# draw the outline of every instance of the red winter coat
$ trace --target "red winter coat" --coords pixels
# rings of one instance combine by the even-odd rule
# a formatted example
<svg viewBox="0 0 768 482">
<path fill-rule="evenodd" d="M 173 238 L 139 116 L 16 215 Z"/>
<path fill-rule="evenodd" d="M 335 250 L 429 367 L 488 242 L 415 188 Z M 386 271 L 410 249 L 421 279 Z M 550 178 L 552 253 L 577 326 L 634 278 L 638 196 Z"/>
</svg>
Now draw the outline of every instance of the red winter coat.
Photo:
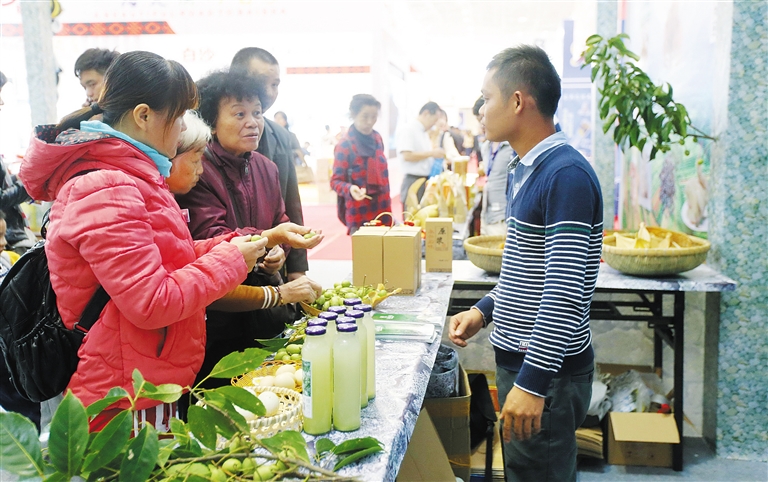
<svg viewBox="0 0 768 482">
<path fill-rule="evenodd" d="M 69 130 L 57 136 L 52 126 L 37 127 L 19 174 L 33 199 L 56 201 L 51 209 L 46 248 L 52 285 L 57 295 L 57 305 L 65 325 L 71 328 L 100 284 L 112 298 L 79 349 L 80 363 L 68 387 L 86 405 L 105 396 L 110 388 L 120 386 L 132 394 L 132 371 L 138 367 L 145 379 L 155 384 L 173 383 L 185 386 L 193 382 L 203 360 L 205 348 L 205 307 L 244 281 L 248 272 L 245 262 L 237 247 L 225 241 L 231 236 L 193 242 L 183 215 L 153 161 L 131 143 L 103 134 Z M 143 399 L 135 408 L 142 409 L 157 405 L 158 401 Z"/>
</svg>

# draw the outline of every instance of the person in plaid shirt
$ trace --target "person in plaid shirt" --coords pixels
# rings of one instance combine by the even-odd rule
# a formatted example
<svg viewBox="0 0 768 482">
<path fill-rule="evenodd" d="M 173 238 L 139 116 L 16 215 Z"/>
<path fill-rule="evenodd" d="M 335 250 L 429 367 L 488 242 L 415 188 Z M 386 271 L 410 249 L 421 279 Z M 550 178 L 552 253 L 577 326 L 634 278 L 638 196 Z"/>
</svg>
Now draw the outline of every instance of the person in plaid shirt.
<svg viewBox="0 0 768 482">
<path fill-rule="evenodd" d="M 377 120 L 381 105 L 373 96 L 366 94 L 357 94 L 351 99 L 350 112 L 353 124 L 335 148 L 334 155 L 333 174 L 330 181 L 331 188 L 338 194 L 338 218 L 347 226 L 350 235 L 366 222 L 385 212 L 391 212 L 391 203 L 387 161 L 385 156 L 382 136 L 372 128 Z"/>
</svg>

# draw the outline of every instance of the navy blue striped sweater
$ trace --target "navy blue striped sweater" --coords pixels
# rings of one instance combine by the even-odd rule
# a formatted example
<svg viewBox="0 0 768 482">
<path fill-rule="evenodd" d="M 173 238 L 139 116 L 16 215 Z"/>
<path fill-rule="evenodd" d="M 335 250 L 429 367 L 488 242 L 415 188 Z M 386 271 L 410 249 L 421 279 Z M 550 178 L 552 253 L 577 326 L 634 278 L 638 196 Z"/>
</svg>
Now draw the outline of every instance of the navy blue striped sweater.
<svg viewBox="0 0 768 482">
<path fill-rule="evenodd" d="M 509 201 L 507 220 L 508 226 L 499 284 L 474 306 L 482 312 L 486 322 L 494 321 L 494 329 L 489 339 L 495 349 L 497 365 L 519 373 L 515 385 L 528 392 L 544 397 L 550 382 L 556 374 L 573 372 L 592 364 L 594 359 L 589 324 L 590 306 L 596 283 L 602 247 L 603 213 L 601 190 L 594 170 L 579 152 L 566 144 L 542 153 L 543 158 L 515 197 Z"/>
</svg>

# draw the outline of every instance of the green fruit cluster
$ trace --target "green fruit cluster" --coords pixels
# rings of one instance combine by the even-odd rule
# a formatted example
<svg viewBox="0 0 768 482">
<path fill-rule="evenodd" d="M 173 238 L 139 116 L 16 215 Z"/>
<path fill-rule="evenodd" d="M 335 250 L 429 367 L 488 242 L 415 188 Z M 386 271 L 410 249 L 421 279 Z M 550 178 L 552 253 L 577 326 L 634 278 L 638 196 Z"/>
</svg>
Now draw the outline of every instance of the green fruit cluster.
<svg viewBox="0 0 768 482">
<path fill-rule="evenodd" d="M 289 361 L 294 360 L 296 361 L 301 360 L 301 355 L 302 345 L 298 344 L 289 344 L 284 347 L 279 349 L 275 354 L 275 360 Z"/>
<path fill-rule="evenodd" d="M 335 283 L 333 289 L 326 289 L 321 296 L 318 297 L 312 305 L 316 308 L 324 311 L 333 306 L 343 306 L 344 299 L 359 298 L 364 299 L 372 289 L 368 287 L 358 287 L 352 286 L 351 282 L 346 280 L 339 283 Z"/>
</svg>

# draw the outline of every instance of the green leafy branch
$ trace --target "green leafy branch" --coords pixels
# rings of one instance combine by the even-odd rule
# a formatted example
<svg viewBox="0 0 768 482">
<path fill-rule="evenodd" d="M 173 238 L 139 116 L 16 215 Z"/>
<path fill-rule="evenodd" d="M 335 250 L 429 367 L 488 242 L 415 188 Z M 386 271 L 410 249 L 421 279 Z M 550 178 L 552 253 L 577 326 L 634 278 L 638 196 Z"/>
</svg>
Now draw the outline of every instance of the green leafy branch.
<svg viewBox="0 0 768 482">
<path fill-rule="evenodd" d="M 134 397 L 122 388 L 111 388 L 106 397 L 86 407 L 71 392 L 67 393 L 52 419 L 48 448 L 42 449 L 35 426 L 31 421 L 16 413 L 0 413 L 0 468 L 16 475 L 22 480 L 64 481 L 77 476 L 89 481 L 159 481 L 166 482 L 187 481 L 278 480 L 286 476 L 299 477 L 305 480 L 342 480 L 334 472 L 366 456 L 383 450 L 381 443 L 370 437 L 348 440 L 337 446 L 325 438 L 318 440 L 314 461 L 335 461 L 333 472 L 312 463 L 304 437 L 297 431 L 284 431 L 265 439 L 251 438 L 248 424 L 241 410 L 261 417 L 267 412 L 258 397 L 243 388 L 228 386 L 204 390 L 198 385 L 190 390 L 199 403 L 189 407 L 188 424 L 175 418 L 170 421 L 170 434 L 160 434 L 150 425 L 145 425 L 131 438 L 134 422 L 132 413 L 141 398 L 170 403 L 181 397 L 185 389 L 175 384 L 155 385 L 145 380 L 139 371 L 133 373 Z M 207 378 L 230 378 L 258 368 L 270 352 L 258 349 L 248 349 L 227 356 L 218 363 Z M 116 403 L 127 401 L 131 410 L 120 411 L 100 432 L 89 433 L 89 421 Z"/>
<path fill-rule="evenodd" d="M 700 139 L 717 140 L 694 126 L 684 105 L 673 100 L 673 88 L 669 83 L 657 85 L 653 83 L 647 74 L 632 61 L 639 61 L 639 56 L 627 49 L 623 40 L 630 38 L 625 34 L 606 39 L 598 35 L 591 35 L 586 42 L 586 49 L 582 54 L 585 66 L 590 64 L 592 81 L 596 83 L 601 96 L 598 106 L 599 115 L 603 123 L 602 129 L 605 134 L 613 127 L 613 140 L 623 150 L 634 147 L 642 152 L 647 143 L 651 146 L 650 159 L 654 159 L 658 152 L 667 153 L 674 144 L 685 145 L 685 139 L 691 137 L 695 143 Z"/>
</svg>

